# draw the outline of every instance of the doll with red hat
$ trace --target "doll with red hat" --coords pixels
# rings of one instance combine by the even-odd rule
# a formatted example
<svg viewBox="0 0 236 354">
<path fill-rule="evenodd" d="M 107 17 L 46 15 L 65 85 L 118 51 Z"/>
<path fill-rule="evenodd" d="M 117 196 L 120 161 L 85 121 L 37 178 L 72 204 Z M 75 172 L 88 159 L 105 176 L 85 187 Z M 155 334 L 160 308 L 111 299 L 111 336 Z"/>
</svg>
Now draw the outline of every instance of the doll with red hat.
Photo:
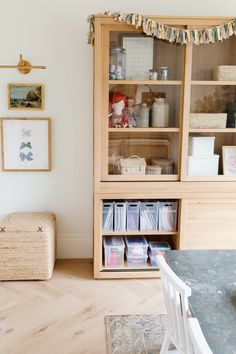
<svg viewBox="0 0 236 354">
<path fill-rule="evenodd" d="M 110 107 L 109 112 L 110 110 L 109 119 L 109 127 L 122 128 L 130 127 L 131 125 L 131 118 L 130 113 L 126 106 L 127 106 L 127 98 L 123 93 L 118 92 L 114 93 L 110 96 Z"/>
</svg>

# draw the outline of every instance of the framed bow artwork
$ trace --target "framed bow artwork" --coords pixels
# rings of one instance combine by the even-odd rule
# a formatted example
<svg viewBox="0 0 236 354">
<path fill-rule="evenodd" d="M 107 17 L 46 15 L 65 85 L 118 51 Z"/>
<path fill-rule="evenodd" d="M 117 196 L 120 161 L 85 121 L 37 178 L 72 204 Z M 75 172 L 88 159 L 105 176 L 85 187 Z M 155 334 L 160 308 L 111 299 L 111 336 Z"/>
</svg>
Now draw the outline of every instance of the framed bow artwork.
<svg viewBox="0 0 236 354">
<path fill-rule="evenodd" d="M 1 130 L 2 160 L 2 171 L 51 171 L 51 122 L 50 118 L 0 118 Z"/>
</svg>

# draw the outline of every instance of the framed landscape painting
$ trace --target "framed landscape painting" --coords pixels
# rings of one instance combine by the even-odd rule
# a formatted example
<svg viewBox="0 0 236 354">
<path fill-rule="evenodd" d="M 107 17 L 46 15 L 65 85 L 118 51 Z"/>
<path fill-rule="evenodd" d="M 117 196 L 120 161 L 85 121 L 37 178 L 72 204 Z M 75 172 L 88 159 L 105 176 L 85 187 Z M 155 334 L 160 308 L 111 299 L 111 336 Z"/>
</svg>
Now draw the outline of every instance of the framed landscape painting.
<svg viewBox="0 0 236 354">
<path fill-rule="evenodd" d="M 8 84 L 8 109 L 29 110 L 43 110 L 44 108 L 44 88 L 42 84 Z"/>
<path fill-rule="evenodd" d="M 2 159 L 2 171 L 51 171 L 51 129 L 50 118 L 1 118 L 0 122 L 1 124 Z"/>
</svg>

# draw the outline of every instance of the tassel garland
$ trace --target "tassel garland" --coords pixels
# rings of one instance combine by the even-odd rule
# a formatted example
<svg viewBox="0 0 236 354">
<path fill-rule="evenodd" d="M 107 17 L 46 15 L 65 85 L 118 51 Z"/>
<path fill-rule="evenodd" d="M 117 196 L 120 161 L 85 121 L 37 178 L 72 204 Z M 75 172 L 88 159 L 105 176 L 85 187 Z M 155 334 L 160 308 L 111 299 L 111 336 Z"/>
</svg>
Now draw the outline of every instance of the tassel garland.
<svg viewBox="0 0 236 354">
<path fill-rule="evenodd" d="M 236 34 L 236 19 L 233 19 L 227 23 L 216 26 L 210 28 L 196 29 L 192 29 L 190 30 L 172 27 L 168 25 L 161 24 L 154 20 L 143 16 L 139 14 L 131 13 L 128 14 L 119 12 L 115 13 L 111 12 L 105 12 L 106 15 L 114 18 L 114 21 L 129 24 L 135 27 L 136 29 L 141 28 L 144 33 L 148 36 L 160 39 L 165 40 L 171 43 L 184 44 L 193 44 L 197 45 L 204 44 L 213 43 L 227 39 L 232 36 Z M 89 27 L 88 40 L 88 44 L 93 44 L 95 35 L 94 20 L 94 15 L 90 15 L 88 18 Z"/>
</svg>

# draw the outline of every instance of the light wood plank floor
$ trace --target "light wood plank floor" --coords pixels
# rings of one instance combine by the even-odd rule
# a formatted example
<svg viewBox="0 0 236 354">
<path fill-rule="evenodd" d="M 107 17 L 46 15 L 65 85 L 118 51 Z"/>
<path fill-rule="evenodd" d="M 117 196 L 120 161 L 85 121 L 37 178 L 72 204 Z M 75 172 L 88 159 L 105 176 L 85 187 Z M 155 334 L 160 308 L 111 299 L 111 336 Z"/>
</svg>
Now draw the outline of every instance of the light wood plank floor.
<svg viewBox="0 0 236 354">
<path fill-rule="evenodd" d="M 0 354 L 106 354 L 104 316 L 111 314 L 157 314 L 165 312 L 163 298 L 160 287 L 160 280 L 156 279 L 124 280 L 93 280 L 92 265 L 88 263 L 81 264 L 76 261 L 57 261 L 53 278 L 49 281 L 5 282 L 0 282 Z"/>
</svg>

